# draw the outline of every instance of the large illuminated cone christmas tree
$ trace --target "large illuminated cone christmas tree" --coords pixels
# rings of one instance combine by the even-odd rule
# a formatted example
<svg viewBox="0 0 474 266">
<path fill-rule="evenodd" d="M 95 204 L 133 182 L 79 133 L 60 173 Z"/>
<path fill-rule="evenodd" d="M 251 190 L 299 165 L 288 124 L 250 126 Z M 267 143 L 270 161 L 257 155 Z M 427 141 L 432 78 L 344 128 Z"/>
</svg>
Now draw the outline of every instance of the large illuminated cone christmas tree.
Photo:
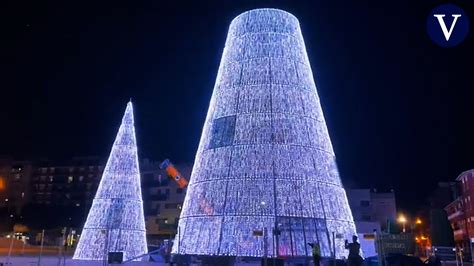
<svg viewBox="0 0 474 266">
<path fill-rule="evenodd" d="M 244 13 L 235 18 L 230 26 L 215 85 L 179 223 L 178 239 L 173 246 L 173 253 L 188 254 L 268 257 L 283 256 L 311 256 L 311 247 L 306 243 L 319 242 L 323 256 L 332 256 L 334 242 L 337 257 L 345 256 L 344 238 L 349 239 L 356 232 L 345 191 L 342 186 L 336 164 L 335 156 L 321 108 L 298 20 L 289 13 L 274 9 L 256 9 Z M 264 231 L 264 236 L 253 236 L 255 230 Z"/>
<path fill-rule="evenodd" d="M 135 133 L 132 102 L 128 102 L 124 115 L 98 188 L 76 249 L 73 259 L 86 260 L 103 260 L 108 252 L 124 252 L 124 260 L 134 258 L 147 252 L 146 236 L 140 180 L 140 176 Z"/>
</svg>

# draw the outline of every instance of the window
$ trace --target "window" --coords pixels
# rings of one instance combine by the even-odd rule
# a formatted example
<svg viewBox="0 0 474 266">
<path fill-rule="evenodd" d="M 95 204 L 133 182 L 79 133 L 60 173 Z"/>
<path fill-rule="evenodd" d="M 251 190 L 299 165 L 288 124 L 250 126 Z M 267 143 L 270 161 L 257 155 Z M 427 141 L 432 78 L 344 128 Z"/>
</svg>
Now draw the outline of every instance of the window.
<svg viewBox="0 0 474 266">
<path fill-rule="evenodd" d="M 180 208 L 180 205 L 176 203 L 168 203 L 166 204 L 165 205 L 165 209 L 177 209 L 179 205 Z"/>
<path fill-rule="evenodd" d="M 54 181 L 54 177 L 53 176 L 49 176 L 49 181 L 52 182 Z"/>
<path fill-rule="evenodd" d="M 370 201 L 365 200 L 361 200 L 363 201 L 360 201 L 360 205 L 364 207 L 366 207 L 370 206 Z"/>
<path fill-rule="evenodd" d="M 68 179 L 68 183 L 72 183 L 74 179 L 74 177 L 73 176 L 69 176 Z"/>
<path fill-rule="evenodd" d="M 84 179 L 84 176 L 79 176 L 79 180 L 81 183 Z"/>
<path fill-rule="evenodd" d="M 162 178 L 162 176 L 158 174 L 159 175 L 153 175 L 153 180 L 156 181 L 160 182 Z"/>
<path fill-rule="evenodd" d="M 157 224 L 164 224 L 168 223 L 168 220 L 165 218 L 157 218 L 156 221 Z"/>
</svg>

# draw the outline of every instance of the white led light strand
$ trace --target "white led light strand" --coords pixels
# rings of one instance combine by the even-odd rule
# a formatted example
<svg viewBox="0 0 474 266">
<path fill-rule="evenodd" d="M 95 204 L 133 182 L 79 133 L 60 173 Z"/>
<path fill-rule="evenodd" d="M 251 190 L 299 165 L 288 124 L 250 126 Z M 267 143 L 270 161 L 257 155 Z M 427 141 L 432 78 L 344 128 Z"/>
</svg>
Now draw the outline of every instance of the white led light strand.
<svg viewBox="0 0 474 266">
<path fill-rule="evenodd" d="M 108 252 L 124 252 L 124 260 L 130 259 L 143 254 L 147 253 L 147 247 L 140 178 L 134 123 L 132 102 L 129 102 L 124 115 L 101 180 L 86 221 L 78 244 L 72 259 L 83 260 L 103 260 Z"/>
<path fill-rule="evenodd" d="M 336 164 L 335 157 L 317 93 L 298 20 L 289 13 L 274 9 L 258 9 L 243 13 L 232 21 L 227 38 L 207 116 L 179 223 L 179 237 L 173 246 L 173 253 L 188 254 L 268 257 L 283 256 L 312 256 L 308 243 L 319 242 L 323 256 L 332 256 L 334 239 L 336 257 L 348 256 L 344 247 L 344 239 L 350 239 L 355 232 L 355 227 L 345 192 L 342 186 Z M 253 236 L 255 230 L 265 231 L 265 236 Z M 280 235 L 273 235 L 274 228 L 280 231 Z"/>
</svg>

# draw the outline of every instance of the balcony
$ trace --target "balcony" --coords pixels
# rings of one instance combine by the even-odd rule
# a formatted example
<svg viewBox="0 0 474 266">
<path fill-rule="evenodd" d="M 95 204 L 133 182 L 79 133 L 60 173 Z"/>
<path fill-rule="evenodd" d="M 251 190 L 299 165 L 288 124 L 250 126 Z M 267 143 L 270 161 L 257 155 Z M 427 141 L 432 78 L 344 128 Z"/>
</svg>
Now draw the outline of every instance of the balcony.
<svg viewBox="0 0 474 266">
<path fill-rule="evenodd" d="M 458 230 L 454 230 L 454 233 L 453 231 L 455 237 L 459 237 L 463 235 L 464 233 L 465 232 L 461 229 L 456 229 Z"/>
<path fill-rule="evenodd" d="M 456 242 L 463 241 L 466 239 L 467 235 L 466 235 L 464 230 L 460 229 L 456 229 L 458 230 L 454 230 L 453 235 L 454 235 L 454 239 Z"/>
<path fill-rule="evenodd" d="M 448 216 L 448 220 L 452 220 L 464 214 L 463 213 L 463 212 L 459 210 L 453 213 Z"/>
</svg>

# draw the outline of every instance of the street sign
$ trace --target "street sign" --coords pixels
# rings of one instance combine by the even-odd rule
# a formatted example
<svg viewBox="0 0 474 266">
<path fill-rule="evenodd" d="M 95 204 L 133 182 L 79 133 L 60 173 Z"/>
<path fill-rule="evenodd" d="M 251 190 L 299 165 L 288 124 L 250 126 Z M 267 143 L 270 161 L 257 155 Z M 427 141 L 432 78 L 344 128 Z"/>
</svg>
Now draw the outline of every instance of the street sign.
<svg viewBox="0 0 474 266">
<path fill-rule="evenodd" d="M 414 238 L 412 234 L 379 234 L 377 244 L 380 244 L 382 248 L 382 252 L 385 254 L 410 254 L 414 252 L 415 246 Z"/>
</svg>

